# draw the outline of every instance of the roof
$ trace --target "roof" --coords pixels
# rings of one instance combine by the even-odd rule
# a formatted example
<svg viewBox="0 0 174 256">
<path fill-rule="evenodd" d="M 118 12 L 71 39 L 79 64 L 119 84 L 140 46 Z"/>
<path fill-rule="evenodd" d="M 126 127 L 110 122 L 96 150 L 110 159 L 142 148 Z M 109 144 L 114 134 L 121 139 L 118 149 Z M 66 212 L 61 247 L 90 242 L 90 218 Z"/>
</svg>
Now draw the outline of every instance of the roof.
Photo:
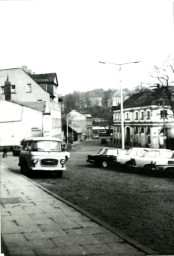
<svg viewBox="0 0 174 256">
<path fill-rule="evenodd" d="M 48 73 L 44 74 L 29 74 L 38 84 L 41 83 L 53 84 L 58 85 L 57 77 L 56 73 Z M 55 84 L 55 80 L 56 78 L 56 82 Z"/>
<path fill-rule="evenodd" d="M 82 128 L 80 127 L 75 127 L 68 124 L 69 127 L 74 131 L 79 134 L 83 133 L 82 132 Z"/>
<path fill-rule="evenodd" d="M 39 140 L 42 141 L 48 140 L 51 141 L 49 140 L 53 141 L 57 141 L 61 142 L 61 140 L 57 138 L 53 137 L 31 137 L 23 140 L 27 141 L 30 140 L 37 141 Z"/>
<path fill-rule="evenodd" d="M 36 110 L 43 112 L 44 112 L 46 106 L 46 102 L 44 101 L 29 102 L 17 102 L 13 101 L 13 102 L 22 106 L 25 106 L 30 108 Z"/>
<path fill-rule="evenodd" d="M 139 107 L 143 106 L 156 105 L 162 105 L 164 101 L 165 106 L 166 105 L 171 105 L 171 103 L 169 99 L 170 95 L 168 94 L 172 93 L 174 87 L 170 86 L 172 87 L 168 87 L 168 92 L 166 87 L 157 88 L 153 90 L 147 89 L 143 91 L 136 93 L 132 95 L 125 101 L 124 100 L 123 107 L 126 108 Z M 120 109 L 120 106 L 115 106 L 117 107 L 113 107 L 113 111 L 114 110 Z"/>
</svg>

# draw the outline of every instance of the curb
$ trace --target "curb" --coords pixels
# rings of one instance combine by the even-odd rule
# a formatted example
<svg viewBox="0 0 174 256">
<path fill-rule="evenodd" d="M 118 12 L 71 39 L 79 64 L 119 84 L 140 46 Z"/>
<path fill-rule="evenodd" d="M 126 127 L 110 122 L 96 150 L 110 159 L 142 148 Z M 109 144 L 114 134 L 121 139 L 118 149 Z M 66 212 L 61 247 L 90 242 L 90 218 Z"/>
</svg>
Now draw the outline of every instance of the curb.
<svg viewBox="0 0 174 256">
<path fill-rule="evenodd" d="M 51 195 L 55 198 L 65 203 L 69 206 L 73 208 L 84 215 L 89 218 L 93 221 L 107 229 L 111 232 L 113 233 L 124 240 L 125 241 L 132 246 L 133 246 L 137 249 L 145 253 L 147 254 L 145 255 L 161 255 L 156 251 L 152 250 L 148 248 L 144 245 L 135 240 L 121 232 L 121 231 L 117 229 L 112 227 L 103 221 L 92 215 L 86 211 L 70 202 L 60 196 L 59 196 L 45 188 L 42 185 L 38 184 L 34 181 L 27 177 L 23 175 L 21 175 L 29 181 L 34 184 L 41 189 Z"/>
</svg>

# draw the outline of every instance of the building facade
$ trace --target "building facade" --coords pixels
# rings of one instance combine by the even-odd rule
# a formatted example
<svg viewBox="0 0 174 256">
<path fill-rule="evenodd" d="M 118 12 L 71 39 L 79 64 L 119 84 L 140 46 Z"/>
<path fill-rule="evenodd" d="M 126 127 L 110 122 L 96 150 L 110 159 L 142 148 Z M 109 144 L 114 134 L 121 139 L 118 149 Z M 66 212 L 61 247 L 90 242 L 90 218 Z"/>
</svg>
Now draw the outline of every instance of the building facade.
<svg viewBox="0 0 174 256">
<path fill-rule="evenodd" d="M 29 107 L 27 107 L 21 104 L 16 103 L 9 101 L 0 100 L 0 146 L 7 146 L 20 145 L 20 142 L 25 138 L 36 136 L 42 136 L 43 134 L 43 115 L 42 111 L 36 110 Z"/>
<path fill-rule="evenodd" d="M 92 136 L 92 118 L 90 114 L 82 114 L 79 112 L 75 110 L 73 110 L 67 114 L 66 119 L 66 128 L 64 132 L 65 133 L 66 141 L 68 135 L 69 142 L 82 141 L 83 141 L 87 138 L 93 137 Z M 68 131 L 67 129 L 68 127 Z"/>
<path fill-rule="evenodd" d="M 124 121 L 125 146 L 131 146 L 138 146 L 147 147 L 158 148 L 162 147 L 173 148 L 174 144 L 174 115 L 171 102 L 173 101 L 172 97 L 174 87 L 169 89 L 163 87 L 152 90 L 145 90 L 141 92 L 135 94 L 125 101 L 123 105 Z M 121 145 L 121 123 L 120 106 L 116 107 L 113 107 L 113 116 L 114 130 L 113 134 L 114 142 Z"/>
<path fill-rule="evenodd" d="M 17 68 L 0 70 L 0 100 L 5 100 L 20 103 L 29 107 L 40 111 L 40 105 L 44 105 L 44 109 L 43 113 L 45 116 L 44 121 L 44 136 L 52 136 L 62 138 L 61 112 L 61 100 L 58 96 L 58 81 L 56 73 L 40 74 L 33 74 L 27 70 L 26 66 L 25 68 Z"/>
</svg>

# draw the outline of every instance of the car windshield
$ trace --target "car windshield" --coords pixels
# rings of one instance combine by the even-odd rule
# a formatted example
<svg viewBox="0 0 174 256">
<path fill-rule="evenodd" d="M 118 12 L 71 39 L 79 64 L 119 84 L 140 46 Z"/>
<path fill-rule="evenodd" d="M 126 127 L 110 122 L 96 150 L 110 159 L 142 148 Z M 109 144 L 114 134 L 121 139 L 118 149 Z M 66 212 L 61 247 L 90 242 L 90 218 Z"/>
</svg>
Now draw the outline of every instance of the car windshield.
<svg viewBox="0 0 174 256">
<path fill-rule="evenodd" d="M 33 150 L 36 151 L 52 151 L 61 152 L 62 150 L 61 146 L 61 142 L 57 141 L 51 141 L 48 140 L 44 141 L 35 141 L 33 146 Z"/>
</svg>

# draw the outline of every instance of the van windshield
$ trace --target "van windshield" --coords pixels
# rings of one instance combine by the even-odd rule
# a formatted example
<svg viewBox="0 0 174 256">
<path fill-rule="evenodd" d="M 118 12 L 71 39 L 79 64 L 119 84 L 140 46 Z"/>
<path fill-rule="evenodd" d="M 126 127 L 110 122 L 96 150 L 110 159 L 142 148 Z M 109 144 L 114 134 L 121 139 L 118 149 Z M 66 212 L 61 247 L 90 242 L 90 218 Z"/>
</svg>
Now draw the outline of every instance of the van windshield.
<svg viewBox="0 0 174 256">
<path fill-rule="evenodd" d="M 44 141 L 35 141 L 33 145 L 33 151 L 52 151 L 61 152 L 62 150 L 61 146 L 61 142 L 57 141 L 52 141 L 46 140 Z"/>
</svg>

